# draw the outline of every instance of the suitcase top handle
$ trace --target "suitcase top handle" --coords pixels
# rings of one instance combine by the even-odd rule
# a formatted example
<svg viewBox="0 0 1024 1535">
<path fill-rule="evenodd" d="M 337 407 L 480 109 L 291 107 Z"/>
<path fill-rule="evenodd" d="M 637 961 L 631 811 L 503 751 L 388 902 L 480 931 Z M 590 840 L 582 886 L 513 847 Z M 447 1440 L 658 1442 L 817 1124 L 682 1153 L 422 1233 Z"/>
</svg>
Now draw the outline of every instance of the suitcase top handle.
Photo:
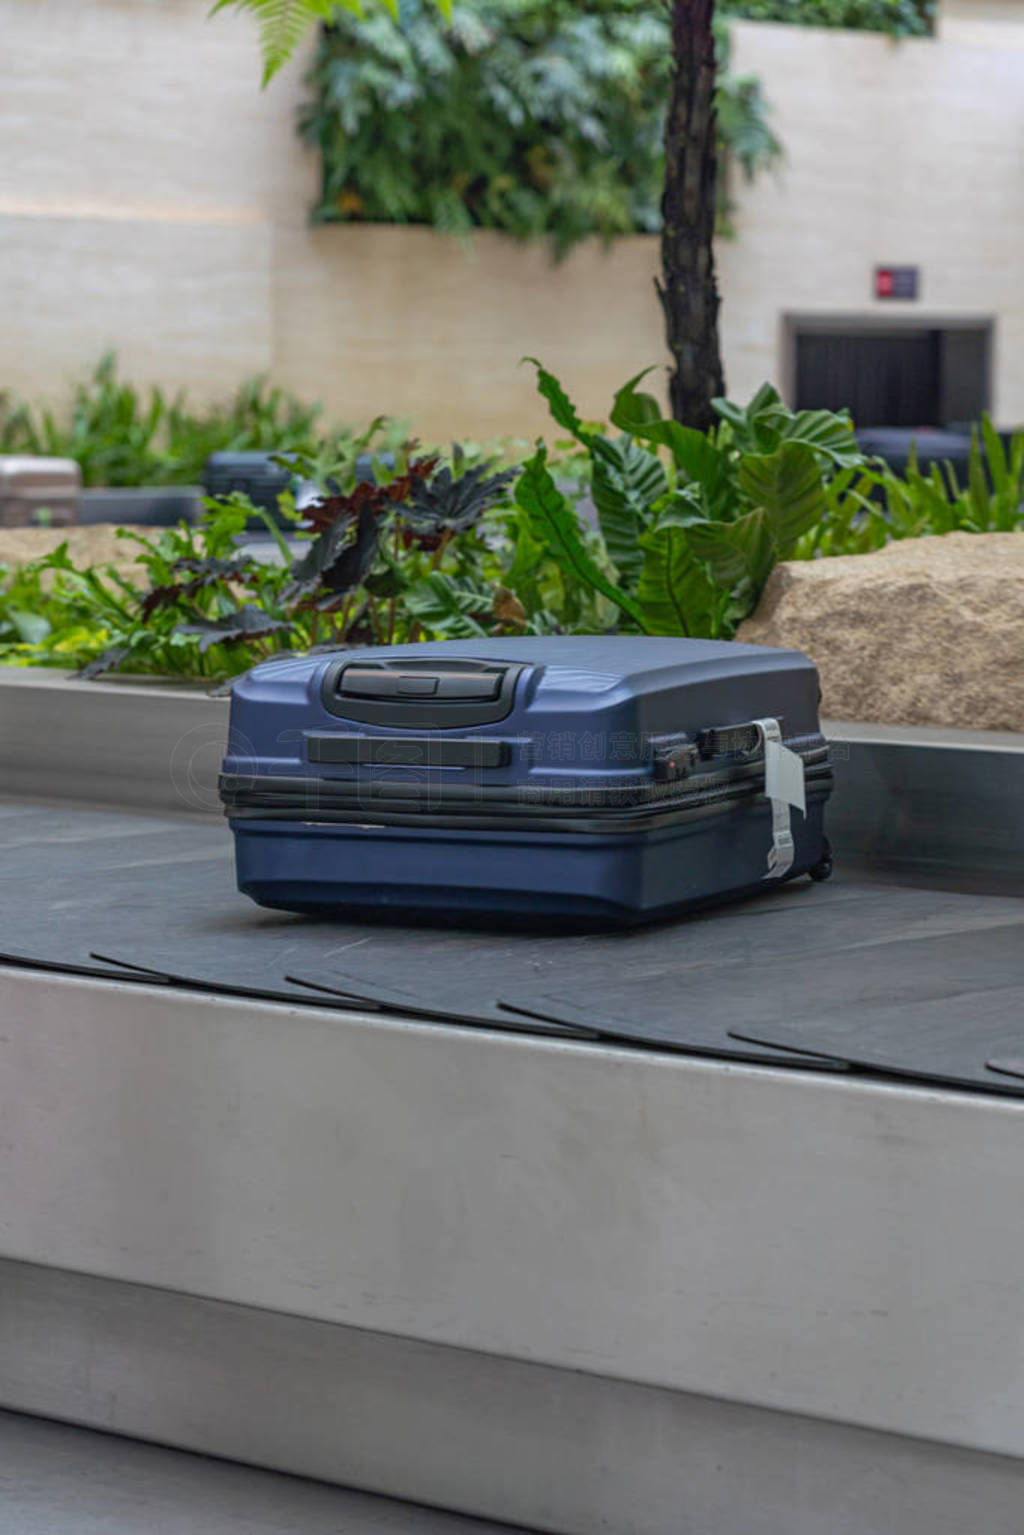
<svg viewBox="0 0 1024 1535">
<path fill-rule="evenodd" d="M 420 660 L 409 658 L 377 661 L 352 659 L 338 661 L 328 668 L 322 684 L 322 702 L 331 714 L 357 722 L 419 729 L 461 727 L 489 723 L 505 718 L 511 711 L 516 681 L 525 665 L 460 659 Z"/>
</svg>

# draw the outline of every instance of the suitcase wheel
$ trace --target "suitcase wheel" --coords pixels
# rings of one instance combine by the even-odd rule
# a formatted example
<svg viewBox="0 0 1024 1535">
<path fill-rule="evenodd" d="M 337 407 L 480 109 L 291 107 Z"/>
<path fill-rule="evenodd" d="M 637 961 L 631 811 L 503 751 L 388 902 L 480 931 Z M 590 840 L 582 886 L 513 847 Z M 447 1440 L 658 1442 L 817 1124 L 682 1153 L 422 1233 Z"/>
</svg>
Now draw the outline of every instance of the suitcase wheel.
<svg viewBox="0 0 1024 1535">
<path fill-rule="evenodd" d="M 811 879 L 816 882 L 821 882 L 828 879 L 832 875 L 834 866 L 831 846 L 827 839 L 825 839 L 822 859 L 808 871 Z"/>
</svg>

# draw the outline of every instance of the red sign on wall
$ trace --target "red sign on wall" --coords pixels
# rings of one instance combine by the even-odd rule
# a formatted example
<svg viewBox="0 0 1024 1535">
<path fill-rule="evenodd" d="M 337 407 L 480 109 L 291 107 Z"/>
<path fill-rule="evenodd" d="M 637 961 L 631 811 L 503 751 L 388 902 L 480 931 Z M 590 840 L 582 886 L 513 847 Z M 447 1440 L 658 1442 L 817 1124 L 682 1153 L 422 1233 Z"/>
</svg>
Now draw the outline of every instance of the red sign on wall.
<svg viewBox="0 0 1024 1535">
<path fill-rule="evenodd" d="M 918 298 L 919 290 L 919 269 L 915 267 L 881 266 L 875 268 L 875 297 L 879 299 L 891 299 L 914 300 Z"/>
</svg>

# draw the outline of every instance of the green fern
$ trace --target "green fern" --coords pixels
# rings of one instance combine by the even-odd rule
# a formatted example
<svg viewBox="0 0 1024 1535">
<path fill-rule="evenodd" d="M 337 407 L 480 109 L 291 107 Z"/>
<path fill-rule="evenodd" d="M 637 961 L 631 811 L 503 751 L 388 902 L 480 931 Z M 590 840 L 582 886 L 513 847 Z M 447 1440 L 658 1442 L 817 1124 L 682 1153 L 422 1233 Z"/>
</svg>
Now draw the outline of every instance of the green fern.
<svg viewBox="0 0 1024 1535">
<path fill-rule="evenodd" d="M 263 60 L 263 85 L 267 84 L 284 64 L 293 56 L 307 31 L 318 22 L 329 22 L 340 9 L 360 15 L 362 11 L 360 0 L 216 0 L 210 15 L 226 9 L 242 10 L 252 13 L 258 22 Z M 398 12 L 397 0 L 378 0 L 397 20 Z M 435 0 L 441 10 L 447 14 L 449 0 Z"/>
<path fill-rule="evenodd" d="M 332 0 L 216 0 L 211 16 L 227 9 L 243 10 L 252 13 L 258 22 L 263 63 L 263 85 L 267 83 L 295 52 L 306 32 L 319 21 L 329 20 L 334 8 Z M 342 4 L 351 4 L 351 0 L 338 0 Z"/>
</svg>

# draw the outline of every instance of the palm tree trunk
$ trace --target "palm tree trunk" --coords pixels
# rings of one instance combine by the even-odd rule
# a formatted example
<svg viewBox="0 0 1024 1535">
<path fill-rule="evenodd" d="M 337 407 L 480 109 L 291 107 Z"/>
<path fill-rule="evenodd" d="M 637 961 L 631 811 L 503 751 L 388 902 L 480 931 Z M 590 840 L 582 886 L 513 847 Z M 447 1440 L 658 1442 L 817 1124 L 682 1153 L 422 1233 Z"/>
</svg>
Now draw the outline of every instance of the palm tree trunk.
<svg viewBox="0 0 1024 1535">
<path fill-rule="evenodd" d="M 666 177 L 663 201 L 662 280 L 657 284 L 665 319 L 667 343 L 675 364 L 669 383 L 672 416 L 688 425 L 704 430 L 714 422 L 710 399 L 725 392 L 718 333 L 719 300 L 713 245 L 715 231 L 717 154 L 715 103 L 716 77 L 715 45 L 712 24 L 714 0 L 671 0 L 674 68 L 665 133 Z"/>
</svg>

